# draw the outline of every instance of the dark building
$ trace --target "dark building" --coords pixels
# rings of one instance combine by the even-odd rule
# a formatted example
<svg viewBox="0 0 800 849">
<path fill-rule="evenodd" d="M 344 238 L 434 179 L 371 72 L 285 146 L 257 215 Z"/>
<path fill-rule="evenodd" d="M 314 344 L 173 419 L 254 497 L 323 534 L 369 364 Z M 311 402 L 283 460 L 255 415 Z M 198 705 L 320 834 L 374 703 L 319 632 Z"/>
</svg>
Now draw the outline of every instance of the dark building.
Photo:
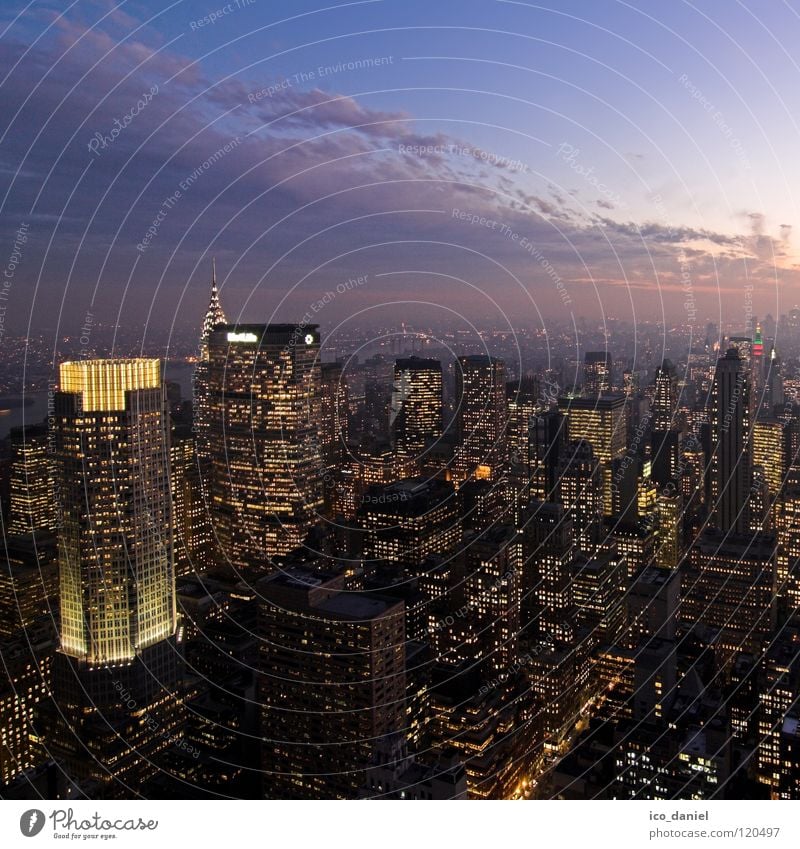
<svg viewBox="0 0 800 849">
<path fill-rule="evenodd" d="M 405 639 L 403 602 L 373 594 L 345 592 L 342 578 L 305 572 L 279 573 L 259 582 L 260 680 L 259 696 L 262 714 L 262 765 L 265 797 L 289 799 L 354 798 L 366 783 L 367 768 L 373 763 L 380 739 L 401 732 L 405 725 Z"/>
</svg>

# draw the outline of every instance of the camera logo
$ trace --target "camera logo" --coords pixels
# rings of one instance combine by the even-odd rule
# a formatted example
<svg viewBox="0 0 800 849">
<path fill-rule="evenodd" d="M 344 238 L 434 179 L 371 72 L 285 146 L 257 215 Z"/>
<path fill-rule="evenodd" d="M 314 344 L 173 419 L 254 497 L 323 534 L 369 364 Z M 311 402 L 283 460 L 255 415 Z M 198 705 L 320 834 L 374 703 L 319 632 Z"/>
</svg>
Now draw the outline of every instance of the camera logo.
<svg viewBox="0 0 800 849">
<path fill-rule="evenodd" d="M 45 825 L 45 815 L 41 810 L 35 809 L 31 809 L 22 814 L 20 821 L 20 829 L 23 835 L 29 837 L 33 837 L 39 834 Z"/>
</svg>

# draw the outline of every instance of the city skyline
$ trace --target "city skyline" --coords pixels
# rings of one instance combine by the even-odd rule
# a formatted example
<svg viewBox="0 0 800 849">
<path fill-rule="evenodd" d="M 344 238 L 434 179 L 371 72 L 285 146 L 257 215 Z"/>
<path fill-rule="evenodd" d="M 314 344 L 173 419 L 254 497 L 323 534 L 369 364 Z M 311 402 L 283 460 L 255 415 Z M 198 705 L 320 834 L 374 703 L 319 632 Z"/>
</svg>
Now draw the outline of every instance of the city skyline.
<svg viewBox="0 0 800 849">
<path fill-rule="evenodd" d="M 793 132 L 800 14 L 788 4 L 560 2 L 550 7 L 515 0 L 278 2 L 232 0 L 212 10 L 193 0 L 78 0 L 68 7 L 39 2 L 0 11 L 0 183 L 0 365 L 0 813 L 11 812 L 16 837 L 109 838 L 101 807 L 121 803 L 143 811 L 137 829 L 155 830 L 184 802 L 250 800 L 278 812 L 287 800 L 522 801 L 530 813 L 562 806 L 561 842 L 582 826 L 570 823 L 572 802 L 647 800 L 636 838 L 776 838 L 787 802 L 800 800 L 800 288 L 793 188 L 800 177 Z M 187 819 L 173 834 L 188 843 L 238 839 L 231 807 Z M 337 820 L 308 817 L 299 829 L 327 840 Z M 72 803 L 97 805 L 94 820 L 72 821 Z M 405 823 L 380 842 L 415 840 Z M 413 817 L 414 834 L 439 840 L 440 834 Z"/>
</svg>

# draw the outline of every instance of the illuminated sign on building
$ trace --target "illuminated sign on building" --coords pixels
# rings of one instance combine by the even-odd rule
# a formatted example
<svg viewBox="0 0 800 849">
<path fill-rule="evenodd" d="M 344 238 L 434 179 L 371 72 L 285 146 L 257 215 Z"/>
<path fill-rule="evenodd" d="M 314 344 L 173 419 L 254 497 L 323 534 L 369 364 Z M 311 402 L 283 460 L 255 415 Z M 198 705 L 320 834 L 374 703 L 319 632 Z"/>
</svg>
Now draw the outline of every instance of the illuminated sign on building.
<svg viewBox="0 0 800 849">
<path fill-rule="evenodd" d="M 227 342 L 258 342 L 258 336 L 251 332 L 227 332 Z"/>
</svg>

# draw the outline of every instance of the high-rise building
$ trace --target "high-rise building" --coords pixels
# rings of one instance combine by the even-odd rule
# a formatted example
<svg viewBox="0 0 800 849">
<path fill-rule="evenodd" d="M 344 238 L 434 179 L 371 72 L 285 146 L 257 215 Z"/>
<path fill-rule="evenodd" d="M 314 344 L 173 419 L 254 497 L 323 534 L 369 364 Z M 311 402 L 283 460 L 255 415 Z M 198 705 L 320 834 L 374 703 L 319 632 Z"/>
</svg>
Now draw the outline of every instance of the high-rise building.
<svg viewBox="0 0 800 849">
<path fill-rule="evenodd" d="M 738 534 L 716 530 L 707 530 L 696 539 L 692 546 L 688 563 L 682 574 L 681 601 L 681 619 L 687 627 L 699 622 L 716 632 L 720 656 L 725 663 L 742 651 L 758 655 L 768 642 L 776 621 L 776 599 L 773 591 L 775 578 L 775 538 L 767 534 Z"/>
<path fill-rule="evenodd" d="M 322 363 L 321 368 L 321 384 L 319 429 L 320 452 L 323 463 L 330 468 L 340 465 L 347 456 L 348 424 L 348 389 L 341 363 Z"/>
<path fill-rule="evenodd" d="M 673 429 L 674 425 L 673 418 L 677 404 L 677 384 L 674 366 L 667 358 L 656 371 L 653 402 L 652 429 L 658 431 L 667 431 Z"/>
<path fill-rule="evenodd" d="M 10 487 L 8 533 L 12 535 L 24 535 L 39 531 L 55 531 L 57 522 L 53 485 L 52 462 L 46 424 L 12 429 L 10 436 L 11 452 Z"/>
<path fill-rule="evenodd" d="M 765 367 L 764 396 L 761 410 L 770 416 L 775 414 L 775 407 L 784 404 L 784 392 L 781 360 L 773 346 Z"/>
<path fill-rule="evenodd" d="M 772 499 L 778 496 L 782 489 L 784 480 L 783 460 L 784 456 L 784 427 L 782 422 L 776 419 L 768 418 L 761 418 L 754 422 L 752 432 L 752 464 L 753 468 L 759 467 L 764 478 L 769 488 L 769 493 Z"/>
<path fill-rule="evenodd" d="M 522 571 L 521 624 L 523 631 L 539 639 L 562 643 L 570 643 L 574 634 L 575 612 L 571 569 L 574 550 L 572 519 L 567 515 L 563 505 L 547 502 L 533 501 L 522 514 L 523 561 Z"/>
<path fill-rule="evenodd" d="M 365 492 L 359 512 L 359 523 L 363 531 L 363 556 L 368 570 L 382 561 L 398 568 L 398 578 L 417 576 L 422 563 L 430 554 L 446 554 L 454 549 L 461 539 L 462 530 L 459 505 L 453 485 L 442 481 L 409 478 L 384 486 L 374 485 Z"/>
<path fill-rule="evenodd" d="M 612 357 L 609 351 L 586 351 L 584 358 L 584 391 L 586 395 L 593 396 L 610 392 L 612 388 Z"/>
<path fill-rule="evenodd" d="M 567 431 L 565 419 L 558 410 L 553 409 L 537 415 L 532 419 L 530 429 L 530 498 L 541 501 L 554 501 L 557 482 L 557 467 L 562 448 L 567 439 Z"/>
<path fill-rule="evenodd" d="M 712 387 L 709 412 L 710 428 L 710 460 L 708 464 L 711 523 L 718 530 L 744 533 L 749 527 L 747 502 L 750 485 L 751 463 L 749 432 L 750 424 L 750 387 L 746 368 L 737 350 L 732 347 L 717 363 Z"/>
<path fill-rule="evenodd" d="M 211 332 L 208 343 L 207 422 L 203 427 L 210 460 L 209 490 L 213 527 L 223 560 L 236 569 L 266 566 L 272 557 L 283 554 L 300 545 L 319 514 L 322 503 L 321 468 L 318 446 L 319 386 L 319 336 L 316 325 L 271 324 L 222 325 Z"/>
<path fill-rule="evenodd" d="M 207 442 L 210 425 L 208 404 L 209 400 L 209 342 L 211 334 L 216 327 L 226 324 L 227 320 L 219 299 L 216 278 L 215 263 L 212 259 L 212 279 L 209 303 L 204 317 L 200 340 L 199 358 L 193 377 L 193 418 L 198 454 L 205 478 L 208 470 L 205 462 L 210 454 Z"/>
<path fill-rule="evenodd" d="M 442 435 L 442 369 L 440 360 L 411 357 L 396 360 L 390 415 L 390 428 L 395 449 L 398 454 L 420 458 L 427 446 Z"/>
<path fill-rule="evenodd" d="M 564 506 L 572 522 L 575 546 L 579 552 L 592 553 L 599 542 L 602 528 L 603 497 L 601 468 L 589 442 L 582 440 L 566 443 L 562 449 L 557 470 L 556 501 Z"/>
<path fill-rule="evenodd" d="M 523 550 L 521 537 L 512 526 L 495 526 L 487 531 L 465 539 L 465 594 L 473 631 L 470 643 L 474 648 L 470 662 L 481 660 L 486 675 L 491 678 L 493 674 L 507 670 L 517 659 L 520 627 L 520 605 L 522 581 Z"/>
<path fill-rule="evenodd" d="M 265 797 L 287 799 L 353 798 L 366 782 L 366 775 L 382 739 L 405 729 L 405 638 L 403 601 L 374 594 L 344 591 L 343 577 L 296 571 L 278 573 L 259 582 L 260 677 L 259 700 L 261 706 L 262 768 Z"/>
<path fill-rule="evenodd" d="M 456 453 L 456 469 L 460 477 L 496 480 L 502 476 L 506 469 L 508 461 L 508 409 L 506 395 L 506 367 L 504 361 L 493 357 L 475 355 L 458 357 L 455 373 L 456 397 L 456 419 L 459 443 Z"/>
<path fill-rule="evenodd" d="M 559 408 L 566 418 L 568 436 L 571 441 L 582 439 L 588 441 L 601 465 L 603 480 L 603 507 L 605 515 L 613 515 L 613 462 L 624 457 L 626 450 L 626 435 L 627 431 L 625 397 L 619 393 L 583 398 L 561 397 L 558 402 Z"/>
<path fill-rule="evenodd" d="M 54 661 L 53 691 L 57 706 L 43 718 L 48 748 L 72 778 L 97 780 L 112 795 L 136 794 L 141 781 L 156 771 L 152 758 L 167 747 L 179 724 L 177 695 L 176 610 L 166 402 L 159 360 L 152 359 L 66 361 L 60 367 L 60 388 L 54 403 L 54 475 L 62 520 L 59 536 L 60 601 L 60 649 Z"/>
</svg>

